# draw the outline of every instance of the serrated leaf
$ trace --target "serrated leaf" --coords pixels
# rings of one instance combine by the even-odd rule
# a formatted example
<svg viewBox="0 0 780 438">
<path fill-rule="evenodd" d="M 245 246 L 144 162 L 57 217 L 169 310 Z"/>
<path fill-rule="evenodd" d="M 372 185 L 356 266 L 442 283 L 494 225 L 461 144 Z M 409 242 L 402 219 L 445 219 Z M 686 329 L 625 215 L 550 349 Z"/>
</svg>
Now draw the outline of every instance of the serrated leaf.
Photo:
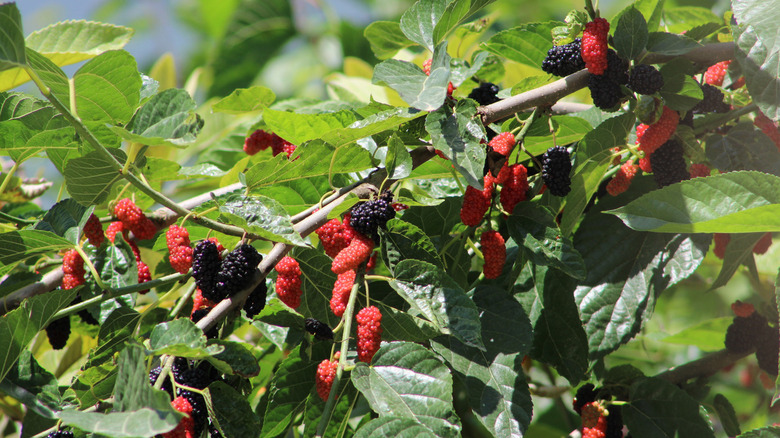
<svg viewBox="0 0 780 438">
<path fill-rule="evenodd" d="M 744 72 L 747 87 L 753 100 L 764 114 L 774 121 L 780 119 L 780 110 L 777 97 L 780 93 L 780 42 L 778 42 L 777 23 L 780 18 L 780 10 L 774 2 L 765 2 L 758 0 L 732 1 L 734 16 L 738 24 L 732 27 L 732 31 L 737 48 L 735 55 Z"/>
<path fill-rule="evenodd" d="M 0 350 L 5 352 L 0 360 L 0 381 L 4 379 L 12 368 L 19 357 L 40 330 L 47 326 L 56 312 L 68 306 L 75 296 L 75 291 L 69 290 L 64 290 L 60 292 L 40 295 L 25 299 L 20 307 L 4 315 L 0 320 Z M 0 248 L 5 248 L 4 244 L 0 244 Z"/>
<path fill-rule="evenodd" d="M 360 427 L 355 434 L 355 438 L 384 438 L 390 436 L 404 437 L 405 436 L 419 438 L 438 438 L 442 436 L 435 433 L 425 426 L 420 424 L 414 419 L 397 416 L 382 416 L 384 417 L 374 419 L 365 424 Z"/>
<path fill-rule="evenodd" d="M 168 394 L 164 391 L 152 387 L 148 381 L 149 377 L 146 368 L 146 355 L 143 347 L 134 343 L 130 343 L 120 352 L 118 362 L 118 372 L 114 388 L 115 398 L 114 412 L 128 412 L 143 408 L 149 408 L 164 412 L 170 409 L 170 402 Z"/>
<path fill-rule="evenodd" d="M 249 88 L 240 88 L 235 90 L 228 96 L 215 103 L 212 107 L 213 112 L 221 112 L 229 114 L 242 114 L 256 112 L 264 109 L 274 101 L 276 97 L 272 90 L 268 88 L 260 86 L 254 86 Z"/>
<path fill-rule="evenodd" d="M 559 144 L 566 144 L 578 142 L 586 135 L 593 130 L 593 126 L 587 121 L 581 118 L 572 116 L 552 116 L 555 129 L 555 136 L 556 142 L 553 142 L 549 129 L 549 125 L 545 119 L 543 133 L 534 128 L 539 125 L 534 124 L 524 140 L 524 145 L 528 154 L 535 155 L 541 155 L 549 148 Z"/>
<path fill-rule="evenodd" d="M 15 120 L 21 121 L 25 127 L 34 130 L 41 130 L 61 126 L 58 122 L 64 122 L 64 120 L 59 114 L 54 107 L 45 101 L 23 93 L 13 92 L 0 93 L 0 121 Z M 57 122 L 52 121 L 56 118 Z"/>
<path fill-rule="evenodd" d="M 613 38 L 614 46 L 618 54 L 625 59 L 632 60 L 636 58 L 641 54 L 648 42 L 648 33 L 647 24 L 643 15 L 632 5 L 622 11 L 619 17 Z"/>
<path fill-rule="evenodd" d="M 118 163 L 106 157 L 98 151 L 93 151 L 83 156 L 68 160 L 64 172 L 66 186 L 71 197 L 83 205 L 94 205 L 99 204 L 106 200 L 114 183 L 124 178 L 116 167 Z M 128 159 L 122 150 L 111 148 L 109 152 L 118 162 L 123 163 Z"/>
<path fill-rule="evenodd" d="M 0 71 L 19 66 L 23 66 L 27 64 L 25 49 L 24 33 L 22 29 L 22 24 L 21 15 L 15 3 L 11 2 L 0 5 L 0 28 L 5 29 L 0 35 Z"/>
<path fill-rule="evenodd" d="M 68 20 L 55 23 L 28 35 L 25 41 L 26 46 L 44 55 L 57 65 L 62 66 L 80 62 L 110 50 L 118 50 L 128 43 L 134 32 L 131 28 L 111 24 L 82 20 Z"/>
<path fill-rule="evenodd" d="M 497 55 L 519 63 L 539 69 L 549 50 L 553 47 L 551 39 L 551 32 L 554 28 L 565 24 L 561 22 L 554 21 L 541 23 L 529 23 L 497 33 L 486 42 L 481 45 L 482 48 Z"/>
<path fill-rule="evenodd" d="M 424 342 L 440 335 L 439 331 L 429 322 L 422 318 L 411 315 L 407 312 L 386 305 L 381 302 L 374 303 L 380 310 L 382 314 L 382 338 L 386 341 L 393 341 Z"/>
<path fill-rule="evenodd" d="M 405 342 L 395 342 L 383 345 L 373 358 L 371 367 L 359 362 L 351 374 L 352 383 L 366 398 L 373 411 L 377 412 L 380 417 L 399 417 L 413 420 L 438 437 L 452 437 L 459 436 L 460 428 L 452 403 L 452 378 L 447 367 L 423 346 Z"/>
<path fill-rule="evenodd" d="M 279 111 L 272 109 L 266 109 L 263 113 L 263 120 L 274 133 L 291 143 L 298 145 L 310 140 L 319 139 L 334 130 L 347 127 L 356 121 L 356 115 L 351 111 L 345 110 L 332 113 L 312 114 L 307 114 L 284 111 Z"/>
<path fill-rule="evenodd" d="M 60 412 L 59 417 L 64 425 L 71 426 L 84 431 L 119 438 L 152 436 L 170 431 L 178 424 L 181 415 L 172 409 L 163 411 L 146 408 L 142 408 L 135 411 L 110 413 L 106 414 L 94 412 L 85 412 L 70 410 Z"/>
<path fill-rule="evenodd" d="M 754 170 L 780 176 L 780 153 L 772 140 L 760 131 L 751 128 L 745 129 L 740 126 L 729 131 L 725 136 L 713 134 L 706 138 L 706 156 L 712 165 L 723 172 L 739 170 Z"/>
<path fill-rule="evenodd" d="M 75 200 L 68 198 L 53 205 L 42 219 L 35 225 L 35 229 L 51 232 L 66 239 L 75 245 L 78 244 L 83 228 L 92 212 L 93 208 L 88 208 L 78 204 Z"/>
<path fill-rule="evenodd" d="M 447 5 L 447 0 L 419 0 L 403 14 L 400 20 L 400 28 L 406 37 L 433 52 L 436 44 L 434 40 L 434 30 L 438 22 L 445 10 Z"/>
<path fill-rule="evenodd" d="M 451 81 L 456 88 L 476 75 L 485 64 L 493 55 L 485 51 L 479 51 L 474 55 L 470 64 L 464 60 L 454 59 L 451 60 Z"/>
<path fill-rule="evenodd" d="M 700 85 L 688 74 L 690 66 L 688 62 L 682 59 L 679 59 L 665 64 L 660 70 L 663 76 L 664 82 L 664 87 L 658 92 L 663 98 L 666 106 L 677 111 L 688 111 L 701 101 L 703 97 Z"/>
<path fill-rule="evenodd" d="M 334 328 L 340 320 L 333 313 L 330 309 L 329 304 L 332 294 L 333 286 L 336 280 L 336 276 L 331 270 L 332 261 L 323 251 L 312 248 L 299 248 L 295 249 L 293 256 L 298 262 L 302 272 L 301 279 L 302 294 L 301 303 L 297 310 L 300 314 L 309 316 L 324 322 Z M 295 318 L 299 320 L 303 317 L 299 315 Z M 301 321 L 299 327 L 303 326 Z"/>
<path fill-rule="evenodd" d="M 204 121 L 200 115 L 194 112 L 197 105 L 189 94 L 184 89 L 167 89 L 154 96 L 142 106 L 138 110 L 133 118 L 129 131 L 119 127 L 110 127 L 113 132 L 126 140 L 152 146 L 159 146 L 164 145 L 176 147 L 183 147 L 193 142 L 203 126 Z"/>
<path fill-rule="evenodd" d="M 196 359 L 205 358 L 209 356 L 218 354 L 224 350 L 224 347 L 217 345 L 207 345 L 207 340 L 202 331 L 189 318 L 179 318 L 172 321 L 160 323 L 155 326 L 150 335 L 149 342 L 150 348 L 154 354 L 168 354 Z"/>
<path fill-rule="evenodd" d="M 137 69 L 135 58 L 127 52 L 122 50 L 106 52 L 89 61 L 76 72 L 73 79 L 76 97 L 76 112 L 81 119 L 87 121 L 104 121 L 114 124 L 126 124 L 133 115 L 139 102 L 142 81 Z"/>
<path fill-rule="evenodd" d="M 433 32 L 433 44 L 436 45 L 444 39 L 450 31 L 457 27 L 472 15 L 489 4 L 493 3 L 494 0 L 454 0 L 449 3 L 443 13 L 435 24 Z"/>
<path fill-rule="evenodd" d="M 376 57 L 381 60 L 387 59 L 392 57 L 400 50 L 414 44 L 414 41 L 409 40 L 404 34 L 401 29 L 400 23 L 391 21 L 375 21 L 367 26 L 364 31 L 364 36 L 370 43 L 371 49 Z"/>
<path fill-rule="evenodd" d="M 208 345 L 218 345 L 223 348 L 222 352 L 206 358 L 209 362 L 222 372 L 226 374 L 237 375 L 246 378 L 252 377 L 259 374 L 260 368 L 257 361 L 252 354 L 250 350 L 241 343 L 233 341 L 221 340 L 211 340 Z"/>
<path fill-rule="evenodd" d="M 722 26 L 723 19 L 712 11 L 710 8 L 702 6 L 689 6 L 671 7 L 667 4 L 663 12 L 665 29 L 669 32 L 674 33 L 680 33 L 695 27 L 710 23 L 718 23 Z M 685 36 L 689 36 L 689 32 L 685 32 Z"/>
<path fill-rule="evenodd" d="M 394 90 L 412 107 L 424 111 L 432 111 L 442 106 L 446 97 L 450 74 L 450 57 L 447 53 L 446 47 L 447 43 L 445 42 L 436 47 L 433 55 L 430 75 L 426 75 L 420 68 L 409 62 L 391 59 L 382 62 L 375 67 L 371 83 L 388 86 Z"/>
<path fill-rule="evenodd" d="M 439 267 L 419 260 L 405 260 L 398 263 L 394 270 L 394 277 L 390 284 L 413 308 L 437 327 L 441 333 L 450 334 L 466 344 L 481 349 L 485 348 L 482 339 L 478 313 L 474 303 L 457 283 Z"/>
<path fill-rule="evenodd" d="M 93 367 L 99 365 L 108 360 L 112 359 L 114 354 L 124 348 L 125 344 L 131 337 L 141 317 L 139 313 L 132 309 L 127 307 L 119 307 L 109 314 L 105 321 L 101 324 L 98 336 L 98 346 L 90 355 L 86 366 Z"/>
<path fill-rule="evenodd" d="M 575 248 L 583 254 L 588 274 L 584 282 L 575 290 L 575 298 L 590 347 L 591 359 L 599 358 L 614 350 L 637 334 L 644 322 L 652 315 L 656 297 L 660 292 L 692 274 L 704 258 L 711 238 L 707 235 L 690 235 L 637 232 L 621 225 L 619 221 L 599 213 L 592 213 L 584 219 L 574 237 Z"/>
<path fill-rule="evenodd" d="M 299 233 L 294 230 L 290 217 L 281 205 L 273 199 L 264 196 L 254 195 L 245 196 L 238 194 L 230 194 L 218 198 L 220 216 L 223 221 L 240 227 L 267 239 L 295 245 L 303 246 L 307 244 Z"/>
<path fill-rule="evenodd" d="M 98 366 L 89 367 L 77 375 L 71 386 L 67 391 L 67 395 L 72 395 L 76 397 L 80 408 L 85 408 L 94 405 L 100 401 L 112 397 L 117 373 L 116 365 L 109 363 L 105 363 Z"/>
<path fill-rule="evenodd" d="M 738 171 L 685 181 L 650 192 L 622 207 L 608 212 L 618 217 L 629 227 L 635 230 L 668 233 L 690 232 L 695 233 L 734 233 L 780 231 L 780 220 L 778 215 L 780 208 L 780 177 L 753 171 Z"/>
<path fill-rule="evenodd" d="M 676 56 L 685 54 L 702 45 L 695 40 L 686 36 L 663 32 L 651 32 L 647 41 L 647 51 L 659 54 L 671 56 Z"/>
<path fill-rule="evenodd" d="M 431 136 L 434 147 L 443 151 L 455 167 L 470 185 L 481 190 L 483 189 L 482 179 L 486 153 L 484 145 L 480 142 L 485 138 L 484 128 L 476 115 L 476 105 L 474 101 L 468 100 L 460 100 L 453 110 L 445 106 L 429 114 L 426 118 L 426 129 Z"/>
<path fill-rule="evenodd" d="M 391 219 L 387 224 L 387 230 L 380 230 L 383 258 L 387 264 L 391 271 L 403 260 L 414 259 L 423 261 L 434 265 L 442 269 L 443 266 L 437 250 L 428 236 L 423 233 L 418 227 L 402 220 L 396 219 Z"/>
<path fill-rule="evenodd" d="M 216 381 L 207 387 L 206 392 L 210 396 L 214 416 L 226 438 L 230 438 L 251 437 L 256 436 L 260 426 L 260 421 L 250 406 L 246 398 L 240 393 L 225 383 L 220 381 Z"/>
<path fill-rule="evenodd" d="M 59 250 L 72 247 L 74 245 L 68 240 L 48 231 L 36 230 L 19 230 L 0 234 L 0 263 L 7 265 L 13 264 L 26 258 L 37 255 L 50 253 L 55 253 Z"/>
<path fill-rule="evenodd" d="M 399 139 L 397 135 L 393 135 L 388 141 L 387 152 L 385 160 L 385 166 L 387 170 L 387 177 L 394 179 L 401 179 L 410 175 L 413 168 L 412 158 L 404 143 Z"/>
<path fill-rule="evenodd" d="M 384 131 L 394 129 L 402 125 L 425 115 L 427 113 L 411 108 L 399 107 L 393 108 L 392 107 L 367 116 L 363 119 L 359 120 L 344 128 L 332 130 L 321 137 L 325 142 L 335 146 L 340 147 L 357 140 L 380 133 Z"/>
<path fill-rule="evenodd" d="M 577 279 L 584 279 L 586 274 L 585 266 L 582 257 L 574 248 L 570 239 L 562 234 L 555 221 L 554 215 L 544 207 L 534 204 L 530 204 L 516 209 L 508 219 L 507 226 L 510 234 L 515 241 L 520 246 L 525 258 L 537 265 L 553 267 Z"/>
<path fill-rule="evenodd" d="M 43 55 L 27 47 L 26 51 L 28 64 L 39 77 L 43 83 L 49 87 L 53 95 L 62 102 L 68 102 L 70 94 L 68 76 L 56 65 Z"/>
<path fill-rule="evenodd" d="M 707 438 L 716 436 L 707 423 L 699 414 L 699 404 L 683 390 L 668 381 L 658 378 L 646 378 L 632 385 L 630 392 L 630 402 L 622 407 L 623 418 L 631 433 L 638 438 L 679 437 L 686 436 Z"/>
</svg>

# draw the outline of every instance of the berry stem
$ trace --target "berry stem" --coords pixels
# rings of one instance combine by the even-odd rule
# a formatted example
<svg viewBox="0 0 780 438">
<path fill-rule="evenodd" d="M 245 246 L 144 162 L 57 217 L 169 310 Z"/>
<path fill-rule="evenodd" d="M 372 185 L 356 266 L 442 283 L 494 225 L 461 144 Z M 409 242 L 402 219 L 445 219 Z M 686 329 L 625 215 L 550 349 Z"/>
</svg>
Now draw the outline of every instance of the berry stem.
<svg viewBox="0 0 780 438">
<path fill-rule="evenodd" d="M 76 245 L 74 248 L 79 254 L 87 266 L 97 286 L 102 290 L 107 291 L 112 291 L 102 281 L 102 280 L 94 265 L 80 245 Z"/>
<path fill-rule="evenodd" d="M 170 311 L 168 318 L 171 319 L 175 319 L 187 303 L 194 293 L 197 287 L 197 285 L 193 282 L 188 288 L 187 290 L 177 303 L 175 307 Z M 161 299 L 157 301 L 163 301 Z"/>
</svg>

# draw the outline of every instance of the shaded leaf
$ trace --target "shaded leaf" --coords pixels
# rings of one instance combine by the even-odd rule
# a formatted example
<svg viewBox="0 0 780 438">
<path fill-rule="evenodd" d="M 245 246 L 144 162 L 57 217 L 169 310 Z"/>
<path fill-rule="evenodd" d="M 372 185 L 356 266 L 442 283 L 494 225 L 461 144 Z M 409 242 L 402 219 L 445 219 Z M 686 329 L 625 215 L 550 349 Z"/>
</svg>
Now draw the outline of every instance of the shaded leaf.
<svg viewBox="0 0 780 438">
<path fill-rule="evenodd" d="M 10 3 L 0 4 L 0 28 L 5 29 L 0 35 L 0 71 L 18 66 L 22 66 L 27 64 L 25 49 L 24 33 L 22 29 L 22 24 L 21 15 L 15 3 Z"/>
<path fill-rule="evenodd" d="M 780 152 L 774 142 L 762 132 L 756 130 L 751 126 L 746 129 L 742 126 L 737 126 L 724 135 L 712 134 L 706 138 L 706 156 L 712 165 L 723 172 L 739 170 L 754 170 L 780 176 Z"/>
<path fill-rule="evenodd" d="M 412 158 L 403 142 L 394 134 L 388 141 L 387 152 L 385 160 L 385 166 L 387 170 L 387 177 L 394 179 L 401 179 L 410 175 L 413 168 Z"/>
<path fill-rule="evenodd" d="M 645 48 L 648 40 L 648 33 L 647 24 L 642 14 L 632 5 L 623 10 L 619 17 L 613 38 L 615 48 L 620 56 L 628 60 L 632 60 L 638 57 Z"/>
<path fill-rule="evenodd" d="M 241 343 L 233 341 L 221 340 L 211 340 L 208 345 L 218 345 L 224 348 L 222 352 L 205 358 L 214 366 L 223 373 L 228 374 L 236 375 L 247 378 L 255 376 L 259 374 L 260 368 L 256 360 L 249 349 Z"/>
<path fill-rule="evenodd" d="M 685 35 L 681 35 L 663 32 L 651 32 L 647 41 L 647 51 L 665 55 L 674 56 L 685 54 L 702 45 L 695 40 Z"/>
<path fill-rule="evenodd" d="M 41 220 L 35 225 L 35 229 L 49 231 L 57 235 L 65 238 L 73 244 L 78 244 L 81 233 L 86 222 L 92 213 L 93 208 L 88 208 L 81 205 L 71 198 L 68 198 L 57 203 L 52 206 Z"/>
<path fill-rule="evenodd" d="M 481 141 L 486 138 L 484 128 L 476 115 L 476 105 L 474 101 L 465 99 L 459 101 L 454 109 L 445 106 L 429 114 L 426 118 L 426 130 L 430 133 L 433 144 L 436 149 L 442 150 L 458 171 L 470 185 L 481 190 L 483 189 L 482 179 L 486 153 L 485 148 Z"/>
<path fill-rule="evenodd" d="M 55 253 L 59 250 L 72 247 L 72 243 L 68 240 L 48 231 L 36 230 L 22 230 L 0 233 L 0 263 L 7 265 L 15 263 L 31 256 L 50 253 Z"/>
<path fill-rule="evenodd" d="M 224 433 L 227 438 L 233 438 L 259 436 L 257 434 L 260 427 L 260 421 L 250 406 L 246 398 L 240 393 L 228 385 L 219 381 L 210 384 L 206 390 L 211 399 L 211 405 L 213 409 L 213 414 L 220 428 Z"/>
<path fill-rule="evenodd" d="M 388 266 L 392 271 L 398 263 L 404 260 L 413 259 L 420 260 L 434 265 L 440 268 L 443 268 L 438 252 L 429 238 L 417 227 L 407 222 L 397 219 L 391 219 L 387 224 L 387 230 L 380 230 L 383 257 Z"/>
<path fill-rule="evenodd" d="M 144 348 L 140 345 L 131 342 L 120 352 L 118 362 L 118 371 L 114 389 L 115 397 L 114 411 L 123 412 L 129 412 L 144 408 L 150 408 L 162 412 L 164 412 L 171 409 L 169 396 L 165 391 L 153 388 L 149 383 L 149 379 L 146 367 L 146 356 Z"/>
</svg>

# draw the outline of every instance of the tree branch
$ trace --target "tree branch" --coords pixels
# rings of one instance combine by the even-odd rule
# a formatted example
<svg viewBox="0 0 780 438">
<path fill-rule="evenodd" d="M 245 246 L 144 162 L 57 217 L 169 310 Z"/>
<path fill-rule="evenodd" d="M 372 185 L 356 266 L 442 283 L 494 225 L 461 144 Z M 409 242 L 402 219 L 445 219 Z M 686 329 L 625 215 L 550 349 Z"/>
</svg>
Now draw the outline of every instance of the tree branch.
<svg viewBox="0 0 780 438">
<path fill-rule="evenodd" d="M 739 354 L 733 353 L 725 349 L 706 355 L 696 360 L 672 368 L 655 376 L 661 378 L 676 384 L 682 383 L 692 378 L 709 376 L 714 374 L 725 367 L 753 353 L 755 349 L 745 353 Z"/>
<path fill-rule="evenodd" d="M 60 285 L 64 274 L 61 268 L 56 268 L 43 275 L 42 279 L 36 282 L 23 287 L 0 299 L 0 316 L 18 307 L 24 299 L 51 291 Z"/>
</svg>

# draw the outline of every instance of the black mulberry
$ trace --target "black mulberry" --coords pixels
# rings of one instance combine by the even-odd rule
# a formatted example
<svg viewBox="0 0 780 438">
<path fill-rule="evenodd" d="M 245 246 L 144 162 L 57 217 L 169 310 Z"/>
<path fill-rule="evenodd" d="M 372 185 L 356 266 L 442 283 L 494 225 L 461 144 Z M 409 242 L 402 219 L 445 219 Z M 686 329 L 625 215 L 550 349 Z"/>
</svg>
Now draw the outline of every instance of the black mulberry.
<svg viewBox="0 0 780 438">
<path fill-rule="evenodd" d="M 361 203 L 354 207 L 351 212 L 350 225 L 353 229 L 368 237 L 373 238 L 376 242 L 377 236 L 377 229 L 380 227 L 384 228 L 387 222 L 391 219 L 395 217 L 396 212 L 392 206 L 393 196 L 390 191 L 385 191 L 378 199 Z"/>
<path fill-rule="evenodd" d="M 655 181 L 659 188 L 667 186 L 681 181 L 690 179 L 690 177 L 684 157 L 684 152 L 681 143 L 675 140 L 669 140 L 650 155 L 650 162 Z"/>
<path fill-rule="evenodd" d="M 569 193 L 571 184 L 570 174 L 572 167 L 569 153 L 565 147 L 561 146 L 556 146 L 547 150 L 542 157 L 542 177 L 548 189 L 552 195 L 559 196 L 565 196 Z"/>
<path fill-rule="evenodd" d="M 555 46 L 549 50 L 546 57 L 542 63 L 542 70 L 548 73 L 558 76 L 567 76 L 585 68 L 585 63 L 581 56 L 581 39 L 577 38 L 573 42 L 559 46 Z"/>
<path fill-rule="evenodd" d="M 203 309 L 198 309 L 193 312 L 191 316 L 191 320 L 195 323 L 199 322 L 199 321 L 209 313 L 211 309 L 207 308 L 201 308 Z M 219 331 L 216 325 L 204 333 L 207 339 L 214 339 L 219 337 Z"/>
<path fill-rule="evenodd" d="M 756 340 L 757 349 L 756 354 L 757 361 L 760 368 L 772 376 L 776 376 L 778 372 L 778 357 L 780 354 L 780 341 L 777 328 L 773 328 L 765 324 L 761 329 Z"/>
<path fill-rule="evenodd" d="M 208 240 L 201 240 L 195 247 L 193 251 L 193 262 L 192 266 L 193 274 L 196 284 L 201 291 L 202 295 L 212 301 L 217 302 L 221 300 L 225 296 L 219 297 L 215 290 L 218 272 L 220 271 L 220 253 L 215 242 Z"/>
<path fill-rule="evenodd" d="M 179 389 L 177 395 L 185 398 L 192 405 L 193 410 L 191 414 L 195 424 L 195 435 L 198 436 L 205 426 L 208 418 L 208 414 L 205 400 L 202 395 L 185 389 Z M 200 366 L 186 370 L 182 374 L 181 378 L 177 379 L 177 383 L 196 389 L 204 389 L 214 380 L 203 364 Z"/>
<path fill-rule="evenodd" d="M 599 108 L 605 110 L 610 110 L 616 107 L 621 101 L 624 95 L 622 90 L 619 84 L 605 75 L 593 75 L 589 75 L 588 86 L 594 105 Z"/>
<path fill-rule="evenodd" d="M 252 292 L 245 301 L 243 308 L 246 312 L 248 317 L 252 318 L 261 312 L 265 306 L 267 293 L 267 286 L 264 279 Z"/>
<path fill-rule="evenodd" d="M 320 321 L 313 318 L 306 318 L 304 322 L 305 327 L 306 331 L 313 335 L 316 339 L 321 340 L 333 339 L 333 332 L 331 328 L 326 324 Z"/>
<path fill-rule="evenodd" d="M 497 96 L 497 94 L 499 91 L 499 87 L 493 83 L 487 82 L 483 82 L 477 87 L 472 90 L 467 97 L 472 99 L 476 101 L 481 105 L 488 105 L 496 102 L 500 100 Z"/>
<path fill-rule="evenodd" d="M 255 248 L 247 244 L 243 244 L 226 255 L 220 266 L 219 270 L 216 275 L 216 282 L 214 286 L 214 298 L 207 296 L 206 291 L 201 289 L 203 296 L 215 302 L 220 301 L 228 296 L 232 296 L 246 286 L 251 281 L 258 264 L 262 261 L 262 257 Z"/>
<path fill-rule="evenodd" d="M 575 396 L 573 400 L 573 408 L 577 414 L 581 414 L 582 408 L 585 404 L 590 403 L 596 400 L 596 396 L 597 392 L 593 384 L 589 383 L 580 387 L 576 392 Z"/>
<path fill-rule="evenodd" d="M 632 90 L 640 94 L 649 95 L 656 93 L 662 88 L 664 84 L 663 76 L 654 66 L 643 64 L 635 66 L 631 71 L 628 82 L 628 87 Z"/>
<path fill-rule="evenodd" d="M 629 63 L 628 61 L 620 57 L 614 49 L 609 49 L 607 56 L 607 68 L 603 76 L 604 76 L 614 81 L 620 85 L 624 85 L 628 83 L 629 77 L 628 73 Z"/>
<path fill-rule="evenodd" d="M 703 93 L 703 99 L 693 107 L 692 112 L 697 114 L 706 113 L 722 113 L 730 111 L 730 106 L 724 102 L 724 94 L 716 87 L 706 83 L 700 85 Z"/>
<path fill-rule="evenodd" d="M 67 344 L 71 330 L 70 316 L 64 316 L 66 317 L 59 318 L 49 323 L 45 330 L 49 341 L 53 349 L 60 350 Z"/>
<path fill-rule="evenodd" d="M 47 438 L 73 438 L 74 436 L 73 432 L 71 431 L 58 430 L 56 431 L 50 432 L 47 436 Z"/>
<path fill-rule="evenodd" d="M 605 438 L 623 438 L 623 424 L 621 406 L 612 404 L 614 405 L 609 406 L 609 414 L 607 417 L 607 426 Z"/>
<path fill-rule="evenodd" d="M 748 352 L 752 349 L 757 346 L 758 341 L 765 328 L 768 327 L 766 319 L 756 312 L 747 317 L 737 317 L 733 318 L 732 324 L 728 327 L 725 338 L 725 348 L 731 352 L 739 354 Z"/>
</svg>

